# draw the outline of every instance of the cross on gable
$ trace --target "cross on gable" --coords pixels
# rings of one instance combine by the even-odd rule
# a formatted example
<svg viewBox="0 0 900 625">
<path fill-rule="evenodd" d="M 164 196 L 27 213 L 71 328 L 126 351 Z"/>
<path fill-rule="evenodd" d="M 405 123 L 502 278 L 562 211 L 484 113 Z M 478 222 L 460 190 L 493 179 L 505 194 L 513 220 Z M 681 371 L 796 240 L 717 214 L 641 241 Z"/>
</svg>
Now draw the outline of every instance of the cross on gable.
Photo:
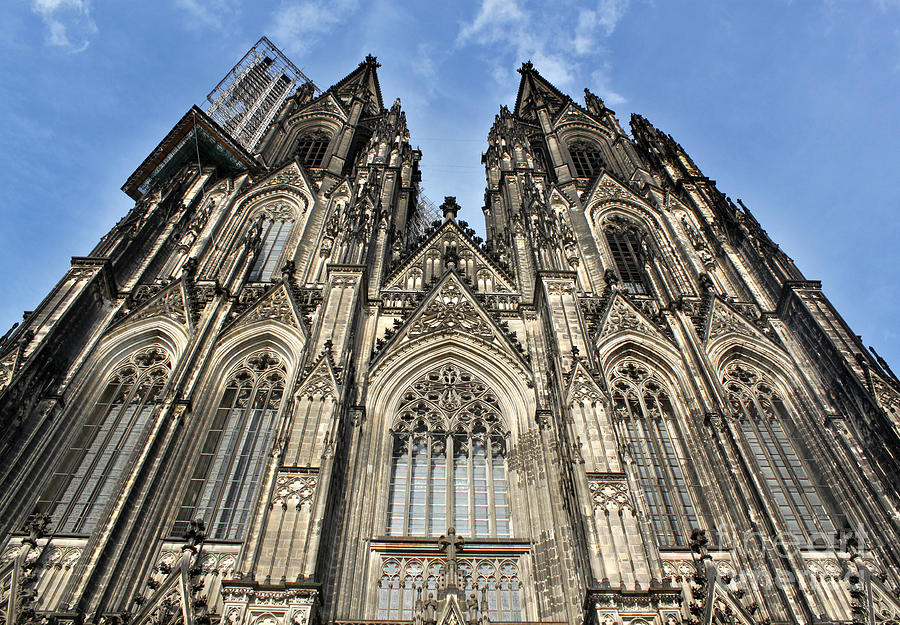
<svg viewBox="0 0 900 625">
<path fill-rule="evenodd" d="M 446 563 L 445 572 L 445 588 L 450 589 L 457 588 L 458 568 L 457 553 L 462 547 L 465 540 L 461 537 L 457 536 L 453 527 L 449 527 L 446 535 L 441 535 L 438 540 L 440 550 L 446 552 L 445 559 Z"/>
</svg>

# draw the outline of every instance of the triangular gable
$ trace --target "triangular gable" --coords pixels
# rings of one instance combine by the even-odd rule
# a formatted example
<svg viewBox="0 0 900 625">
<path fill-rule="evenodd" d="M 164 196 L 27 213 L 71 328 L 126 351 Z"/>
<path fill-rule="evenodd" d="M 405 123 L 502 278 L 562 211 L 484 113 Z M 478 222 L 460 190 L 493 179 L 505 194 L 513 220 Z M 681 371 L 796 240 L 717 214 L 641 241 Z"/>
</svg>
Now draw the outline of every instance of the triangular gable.
<svg viewBox="0 0 900 625">
<path fill-rule="evenodd" d="M 704 340 L 707 344 L 720 337 L 730 334 L 734 334 L 751 337 L 771 342 L 769 338 L 749 322 L 739 313 L 718 297 L 714 297 L 708 316 L 706 327 L 704 333 Z"/>
<path fill-rule="evenodd" d="M 630 331 L 654 337 L 663 340 L 667 340 L 649 319 L 619 291 L 613 297 L 601 322 L 598 337 L 601 339 L 622 332 Z"/>
<path fill-rule="evenodd" d="M 307 333 L 302 314 L 297 308 L 288 286 L 283 281 L 274 285 L 257 300 L 235 318 L 223 331 L 224 332 L 239 326 L 265 320 L 274 320 L 299 330 L 306 337 Z"/>
<path fill-rule="evenodd" d="M 149 299 L 124 318 L 128 320 L 137 320 L 155 317 L 165 317 L 171 319 L 184 326 L 188 326 L 191 318 L 185 304 L 186 300 L 183 288 L 183 281 L 179 280 L 164 288 Z"/>
<path fill-rule="evenodd" d="M 490 273 L 494 287 L 491 292 L 516 292 L 512 281 L 491 259 L 486 256 L 454 220 L 447 220 L 404 262 L 390 274 L 383 289 L 406 289 L 406 284 L 409 271 L 415 267 L 422 271 L 429 253 L 436 249 L 443 256 L 442 244 L 449 234 L 457 245 L 457 253 L 464 248 L 472 253 L 477 260 L 476 274 L 486 270 Z M 476 275 L 466 276 L 472 280 L 476 280 Z M 422 285 L 424 289 L 428 285 Z"/>
<path fill-rule="evenodd" d="M 523 357 L 511 340 L 484 309 L 454 270 L 448 270 L 431 291 L 398 329 L 373 361 L 373 366 L 387 354 L 409 342 L 433 334 L 457 333 L 493 344 L 524 365 Z"/>
<path fill-rule="evenodd" d="M 328 354 L 323 353 L 306 376 L 300 383 L 295 393 L 295 397 L 307 397 L 311 399 L 322 399 L 329 397 L 336 401 L 339 396 L 339 382 Z"/>
<path fill-rule="evenodd" d="M 566 393 L 567 403 L 582 403 L 591 404 L 603 401 L 603 392 L 595 379 L 580 360 L 577 360 L 570 376 L 567 392 Z"/>
<path fill-rule="evenodd" d="M 447 594 L 444 605 L 440 610 L 436 621 L 437 625 L 466 625 L 470 622 L 464 615 L 455 593 Z"/>
<path fill-rule="evenodd" d="M 569 98 L 538 73 L 530 62 L 526 62 L 519 71 L 522 75 L 514 111 L 515 115 L 524 119 L 534 119 L 539 100 L 548 107 L 551 117 L 555 117 L 569 99 Z"/>
<path fill-rule="evenodd" d="M 146 625 L 163 622 L 181 623 L 183 625 L 192 625 L 194 613 L 190 586 L 191 582 L 189 571 L 192 559 L 191 551 L 184 551 L 180 561 L 169 573 L 166 578 L 156 589 L 151 596 L 143 605 L 131 622 L 132 625 Z"/>
<path fill-rule="evenodd" d="M 384 110 L 382 96 L 376 70 L 379 65 L 375 57 L 368 55 L 360 66 L 326 91 L 336 95 L 349 110 L 354 95 L 359 94 L 371 103 L 370 112 L 376 114 Z"/>
<path fill-rule="evenodd" d="M 750 613 L 721 581 L 718 575 L 711 575 L 712 579 L 705 601 L 702 621 L 702 625 L 730 624 L 735 625 L 757 625 Z"/>
<path fill-rule="evenodd" d="M 554 128 L 558 128 L 570 124 L 577 124 L 581 126 L 587 126 L 598 130 L 606 135 L 610 135 L 610 130 L 605 126 L 590 113 L 584 109 L 571 99 L 568 99 L 556 115 L 551 123 Z"/>
<path fill-rule="evenodd" d="M 894 594 L 876 577 L 870 574 L 868 577 L 870 584 L 870 589 L 871 609 L 868 614 L 867 625 L 876 625 L 880 623 L 897 622 L 900 618 L 900 602 Z"/>
<path fill-rule="evenodd" d="M 248 195 L 263 189 L 274 186 L 286 186 L 295 187 L 305 190 L 315 196 L 313 183 L 307 176 L 304 170 L 300 167 L 296 161 L 292 161 L 283 167 L 252 186 L 242 196 L 242 200 Z"/>
<path fill-rule="evenodd" d="M 344 103 L 335 93 L 329 90 L 317 98 L 295 113 L 293 117 L 307 116 L 309 113 L 324 112 L 335 115 L 346 121 L 349 116 L 349 112 Z"/>
<path fill-rule="evenodd" d="M 637 205 L 641 207 L 652 208 L 645 199 L 633 191 L 628 185 L 623 183 L 606 171 L 604 171 L 587 192 L 581 198 L 585 206 L 601 201 L 616 200 Z"/>
</svg>

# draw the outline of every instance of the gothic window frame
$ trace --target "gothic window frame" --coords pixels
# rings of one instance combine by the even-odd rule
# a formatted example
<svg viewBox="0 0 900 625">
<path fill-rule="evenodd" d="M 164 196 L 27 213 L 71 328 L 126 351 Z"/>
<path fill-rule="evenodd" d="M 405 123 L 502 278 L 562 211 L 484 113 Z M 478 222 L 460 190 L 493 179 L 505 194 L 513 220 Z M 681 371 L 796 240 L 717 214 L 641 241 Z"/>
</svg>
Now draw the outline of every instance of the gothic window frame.
<svg viewBox="0 0 900 625">
<path fill-rule="evenodd" d="M 606 166 L 602 151 L 599 145 L 593 140 L 582 137 L 576 137 L 567 143 L 570 158 L 574 169 L 575 178 L 591 179 L 595 178 Z"/>
<path fill-rule="evenodd" d="M 486 600 L 488 617 L 493 622 L 519 622 L 525 617 L 526 609 L 524 597 L 523 566 L 520 557 L 496 554 L 489 556 L 461 556 L 459 566 L 459 584 L 467 597 L 474 593 L 479 601 Z M 420 597 L 427 601 L 431 592 L 435 597 L 441 586 L 445 563 L 444 558 L 401 554 L 383 554 L 380 559 L 376 618 L 380 620 L 413 620 L 416 600 Z"/>
<path fill-rule="evenodd" d="M 788 393 L 762 368 L 745 361 L 732 361 L 722 369 L 721 378 L 727 399 L 735 417 L 744 453 L 748 462 L 757 468 L 761 486 L 767 490 L 767 500 L 772 502 L 779 526 L 793 542 L 816 548 L 831 545 L 835 534 L 835 522 L 813 477 L 819 473 L 795 442 L 790 432 L 795 427 L 792 415 L 797 413 Z"/>
<path fill-rule="evenodd" d="M 136 348 L 92 380 L 94 388 L 100 389 L 77 408 L 84 415 L 72 433 L 37 497 L 35 509 L 49 513 L 57 534 L 90 535 L 95 531 L 109 502 L 115 495 L 128 467 L 131 457 L 146 437 L 147 427 L 163 402 L 175 360 L 171 351 L 158 343 Z"/>
<path fill-rule="evenodd" d="M 322 168 L 331 141 L 332 135 L 322 128 L 318 127 L 306 130 L 300 133 L 295 144 L 294 151 L 295 156 L 306 168 Z"/>
<path fill-rule="evenodd" d="M 648 254 L 650 247 L 646 232 L 643 228 L 629 219 L 618 215 L 612 215 L 603 220 L 601 229 L 612 268 L 627 293 L 634 295 L 644 296 L 651 295 L 650 281 L 645 266 L 645 258 Z"/>
<path fill-rule="evenodd" d="M 289 257 L 298 221 L 298 213 L 292 205 L 284 201 L 272 202 L 254 211 L 249 220 L 252 233 L 255 228 L 258 238 L 257 247 L 247 275 L 247 282 L 268 282 L 277 276 L 277 272 L 282 268 Z"/>
<path fill-rule="evenodd" d="M 387 496 L 383 519 L 384 535 L 393 538 L 419 538 L 440 536 L 452 525 L 459 535 L 481 540 L 504 539 L 513 536 L 514 527 L 510 495 L 510 473 L 507 455 L 509 432 L 505 427 L 498 400 L 492 388 L 476 375 L 451 361 L 433 367 L 406 387 L 400 399 L 387 440 Z M 461 505 L 460 493 L 465 495 L 465 505 Z"/>
<path fill-rule="evenodd" d="M 227 373 L 210 390 L 210 400 L 204 409 L 206 415 L 198 459 L 188 468 L 169 535 L 179 537 L 192 519 L 204 518 L 210 540 L 242 541 L 265 487 L 264 481 L 271 457 L 270 450 L 275 432 L 289 399 L 290 365 L 288 359 L 269 347 L 253 351 L 218 371 Z M 275 408 L 271 406 L 273 396 L 277 397 Z M 243 398 L 243 407 L 237 404 Z"/>
<path fill-rule="evenodd" d="M 692 530 L 701 527 L 707 517 L 701 501 L 695 495 L 698 483 L 694 469 L 687 461 L 686 439 L 682 416 L 677 409 L 678 397 L 660 375 L 645 364 L 629 358 L 622 360 L 612 367 L 609 377 L 609 385 L 614 415 L 624 444 L 629 451 L 633 462 L 635 480 L 642 490 L 648 509 L 648 515 L 654 538 L 660 548 L 687 547 Z"/>
</svg>

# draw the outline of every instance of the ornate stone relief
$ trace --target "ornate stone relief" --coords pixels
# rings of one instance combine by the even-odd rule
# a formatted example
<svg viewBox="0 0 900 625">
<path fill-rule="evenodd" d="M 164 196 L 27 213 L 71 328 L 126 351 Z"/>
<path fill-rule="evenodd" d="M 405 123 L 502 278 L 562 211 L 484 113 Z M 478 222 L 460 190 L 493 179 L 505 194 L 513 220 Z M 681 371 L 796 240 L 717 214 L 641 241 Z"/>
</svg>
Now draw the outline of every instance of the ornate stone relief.
<svg viewBox="0 0 900 625">
<path fill-rule="evenodd" d="M 245 585 L 232 585 L 227 582 L 222 582 L 222 594 L 224 603 L 222 625 L 309 625 L 312 612 L 318 602 L 318 591 L 313 588 L 294 588 L 271 590 L 265 590 Z"/>
<path fill-rule="evenodd" d="M 613 301 L 599 336 L 600 338 L 625 331 L 632 331 L 653 336 L 658 336 L 659 332 L 641 317 L 632 306 L 631 306 L 621 297 L 617 295 Z"/>
<path fill-rule="evenodd" d="M 317 484 L 318 476 L 314 474 L 290 473 L 278 473 L 270 507 L 280 506 L 285 510 L 291 503 L 298 510 L 311 503 Z"/>
<path fill-rule="evenodd" d="M 184 300 L 180 283 L 176 283 L 169 288 L 158 295 L 142 308 L 135 313 L 132 318 L 136 320 L 160 316 L 172 319 L 183 325 L 187 325 L 187 315 Z"/>
<path fill-rule="evenodd" d="M 575 370 L 570 385 L 570 402 L 581 404 L 595 404 L 603 401 L 603 395 L 599 390 L 597 384 L 587 373 L 584 369 L 579 366 Z"/>
<path fill-rule="evenodd" d="M 332 375 L 326 363 L 321 362 L 313 371 L 302 383 L 297 392 L 298 397 L 307 397 L 311 399 L 322 399 L 329 397 L 333 399 L 337 399 L 337 392 Z"/>
<path fill-rule="evenodd" d="M 413 338 L 440 331 L 457 331 L 488 339 L 493 338 L 494 332 L 490 325 L 480 315 L 475 306 L 463 292 L 457 284 L 452 281 L 448 280 L 435 295 L 431 301 L 409 327 L 407 333 L 408 337 Z"/>
<path fill-rule="evenodd" d="M 262 298 L 250 308 L 245 317 L 244 322 L 251 322 L 272 319 L 296 327 L 297 325 L 292 306 L 288 298 L 288 294 L 282 285 L 274 290 L 268 295 Z"/>
<path fill-rule="evenodd" d="M 746 321 L 733 311 L 729 309 L 718 301 L 716 301 L 713 310 L 711 318 L 708 340 L 712 340 L 726 334 L 736 334 L 746 336 L 755 336 L 756 334 Z"/>
<path fill-rule="evenodd" d="M 613 512 L 625 509 L 633 511 L 634 509 L 630 494 L 624 478 L 598 478 L 596 479 L 589 479 L 588 483 L 592 498 L 594 510 L 601 509 L 607 512 Z"/>
</svg>

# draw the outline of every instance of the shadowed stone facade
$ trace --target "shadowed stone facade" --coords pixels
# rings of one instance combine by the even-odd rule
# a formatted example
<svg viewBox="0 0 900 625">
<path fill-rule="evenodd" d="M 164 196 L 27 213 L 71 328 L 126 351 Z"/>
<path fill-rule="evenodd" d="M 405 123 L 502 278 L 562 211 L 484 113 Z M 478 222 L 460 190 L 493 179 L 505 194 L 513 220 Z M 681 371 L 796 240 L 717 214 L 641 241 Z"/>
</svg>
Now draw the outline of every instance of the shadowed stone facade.
<svg viewBox="0 0 900 625">
<path fill-rule="evenodd" d="M 806 279 L 745 208 L 724 196 L 674 140 L 635 114 L 629 136 L 599 98 L 586 90 L 584 106 L 557 90 L 526 62 L 514 108 L 501 107 L 487 138 L 484 242 L 458 216 L 455 198 L 445 198 L 442 218 L 429 224 L 418 186 L 420 152 L 412 146 L 400 101 L 384 106 L 373 56 L 352 72 L 323 93 L 307 82 L 285 99 L 249 148 L 200 109 L 190 110 L 124 187 L 136 205 L 0 343 L 0 611 L 3 622 L 267 625 L 385 622 L 446 623 L 528 622 L 615 625 L 830 623 L 889 624 L 900 619 L 900 383 L 883 360 L 863 346 L 812 280 Z"/>
</svg>

